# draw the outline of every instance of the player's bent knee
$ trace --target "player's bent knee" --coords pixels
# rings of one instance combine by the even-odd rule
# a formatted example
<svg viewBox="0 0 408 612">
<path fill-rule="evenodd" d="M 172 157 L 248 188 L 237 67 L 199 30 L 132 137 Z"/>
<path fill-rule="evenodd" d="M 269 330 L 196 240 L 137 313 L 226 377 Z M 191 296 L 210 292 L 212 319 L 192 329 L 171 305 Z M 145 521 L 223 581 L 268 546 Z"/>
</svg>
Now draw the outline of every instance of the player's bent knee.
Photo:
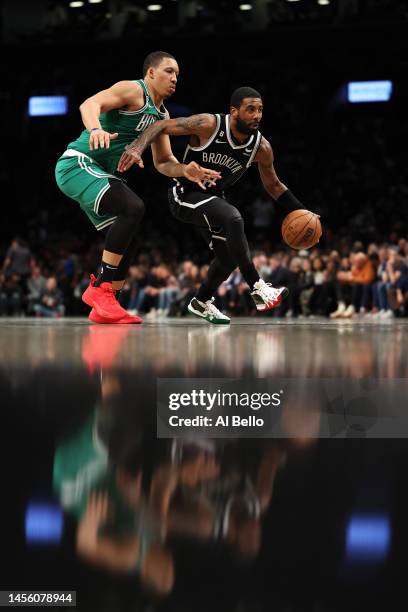
<svg viewBox="0 0 408 612">
<path fill-rule="evenodd" d="M 140 221 L 144 214 L 145 210 L 145 205 L 143 201 L 136 194 L 132 200 L 128 202 L 126 213 L 130 218 L 136 221 Z"/>
<path fill-rule="evenodd" d="M 126 217 L 127 221 L 133 224 L 138 224 L 142 218 L 144 213 L 145 207 L 143 200 L 126 186 L 120 182 L 115 181 L 111 183 L 110 188 L 103 197 L 98 211 L 102 214 L 114 214 L 119 217 Z"/>
<path fill-rule="evenodd" d="M 227 234 L 234 235 L 242 233 L 244 229 L 244 221 L 241 215 L 237 213 L 237 215 L 232 216 L 227 222 L 226 226 Z"/>
</svg>

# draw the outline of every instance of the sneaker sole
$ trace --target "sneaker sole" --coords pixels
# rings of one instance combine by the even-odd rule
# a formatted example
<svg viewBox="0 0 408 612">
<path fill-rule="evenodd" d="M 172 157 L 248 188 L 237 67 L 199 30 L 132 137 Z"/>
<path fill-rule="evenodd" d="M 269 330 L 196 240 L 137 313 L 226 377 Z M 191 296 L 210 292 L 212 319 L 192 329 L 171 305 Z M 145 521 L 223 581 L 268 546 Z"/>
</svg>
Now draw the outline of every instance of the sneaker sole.
<svg viewBox="0 0 408 612">
<path fill-rule="evenodd" d="M 209 318 L 193 308 L 189 304 L 187 308 L 188 308 L 189 313 L 201 318 L 212 324 L 217 324 L 215 325 L 224 324 L 229 324 L 231 320 L 209 319 Z"/>
<path fill-rule="evenodd" d="M 278 301 L 266 304 L 256 305 L 257 311 L 264 312 L 273 309 L 277 307 L 281 304 L 282 300 L 282 297 L 280 295 Z"/>
<path fill-rule="evenodd" d="M 119 320 L 125 316 L 123 314 L 113 317 L 109 313 L 99 306 L 99 304 L 92 299 L 89 295 L 86 290 L 82 296 L 82 301 L 90 307 L 95 309 L 96 313 L 101 317 L 110 321 L 115 322 Z"/>
<path fill-rule="evenodd" d="M 107 319 L 103 317 L 101 317 L 96 313 L 91 311 L 88 317 L 90 321 L 96 324 L 140 324 L 144 321 L 138 317 L 134 317 L 130 315 L 124 317 L 118 320 Z"/>
<path fill-rule="evenodd" d="M 279 296 L 277 301 L 268 303 L 269 304 L 256 304 L 256 309 L 261 312 L 264 312 L 270 310 L 279 306 L 282 301 L 282 299 L 286 298 L 289 294 L 289 289 L 285 288 Z"/>
</svg>

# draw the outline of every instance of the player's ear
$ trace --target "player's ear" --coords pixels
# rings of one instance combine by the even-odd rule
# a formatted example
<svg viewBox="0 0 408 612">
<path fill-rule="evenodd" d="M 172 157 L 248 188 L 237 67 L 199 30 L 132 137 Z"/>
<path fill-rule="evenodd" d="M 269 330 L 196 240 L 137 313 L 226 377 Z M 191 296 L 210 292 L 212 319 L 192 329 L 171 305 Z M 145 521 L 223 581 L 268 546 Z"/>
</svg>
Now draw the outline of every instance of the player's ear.
<svg viewBox="0 0 408 612">
<path fill-rule="evenodd" d="M 236 107 L 232 106 L 230 108 L 230 115 L 234 117 L 236 117 L 238 113 L 238 109 L 237 111 Z"/>
</svg>

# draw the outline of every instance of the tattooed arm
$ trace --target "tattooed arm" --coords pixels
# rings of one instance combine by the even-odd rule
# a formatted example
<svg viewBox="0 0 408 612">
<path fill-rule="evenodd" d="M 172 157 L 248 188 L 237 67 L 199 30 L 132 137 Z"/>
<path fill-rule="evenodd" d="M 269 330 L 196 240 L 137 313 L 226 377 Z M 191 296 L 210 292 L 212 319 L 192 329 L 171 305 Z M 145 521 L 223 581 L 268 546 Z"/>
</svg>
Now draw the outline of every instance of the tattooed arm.
<svg viewBox="0 0 408 612">
<path fill-rule="evenodd" d="M 168 119 L 157 122 L 145 130 L 140 137 L 128 146 L 122 155 L 118 165 L 119 172 L 125 171 L 135 163 L 143 168 L 143 162 L 141 156 L 146 147 L 151 144 L 154 164 L 157 170 L 168 177 L 184 177 L 191 181 L 196 183 L 205 190 L 205 184 L 212 186 L 221 177 L 220 173 L 215 171 L 204 168 L 195 162 L 187 164 L 180 164 L 173 154 L 170 143 L 169 135 L 187 135 L 194 136 L 200 143 L 201 139 L 208 140 L 215 128 L 216 118 L 211 115 L 196 115 L 188 118 Z"/>
<path fill-rule="evenodd" d="M 118 164 L 118 170 L 122 172 L 128 169 L 132 164 L 136 163 L 140 167 L 144 167 L 142 159 L 142 155 L 146 148 L 156 140 L 160 138 L 159 147 L 162 151 L 164 156 L 170 157 L 172 155 L 169 138 L 162 138 L 161 135 L 186 136 L 184 135 L 196 136 L 199 140 L 208 140 L 215 128 L 216 124 L 216 120 L 214 116 L 209 114 L 198 114 L 187 118 L 167 119 L 156 122 L 150 126 L 136 139 L 131 144 L 127 146 Z"/>
</svg>

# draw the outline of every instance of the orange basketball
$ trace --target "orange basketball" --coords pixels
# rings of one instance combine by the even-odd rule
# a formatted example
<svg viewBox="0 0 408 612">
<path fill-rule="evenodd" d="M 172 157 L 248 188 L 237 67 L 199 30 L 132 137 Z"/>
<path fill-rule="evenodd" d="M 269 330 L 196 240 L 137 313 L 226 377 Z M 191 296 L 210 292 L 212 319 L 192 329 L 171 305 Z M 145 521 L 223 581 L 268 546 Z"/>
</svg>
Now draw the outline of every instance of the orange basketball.
<svg viewBox="0 0 408 612">
<path fill-rule="evenodd" d="M 282 236 L 284 241 L 292 248 L 297 250 L 310 248 L 319 242 L 322 232 L 321 224 L 318 215 L 307 210 L 295 210 L 286 216 L 282 224 Z"/>
</svg>

